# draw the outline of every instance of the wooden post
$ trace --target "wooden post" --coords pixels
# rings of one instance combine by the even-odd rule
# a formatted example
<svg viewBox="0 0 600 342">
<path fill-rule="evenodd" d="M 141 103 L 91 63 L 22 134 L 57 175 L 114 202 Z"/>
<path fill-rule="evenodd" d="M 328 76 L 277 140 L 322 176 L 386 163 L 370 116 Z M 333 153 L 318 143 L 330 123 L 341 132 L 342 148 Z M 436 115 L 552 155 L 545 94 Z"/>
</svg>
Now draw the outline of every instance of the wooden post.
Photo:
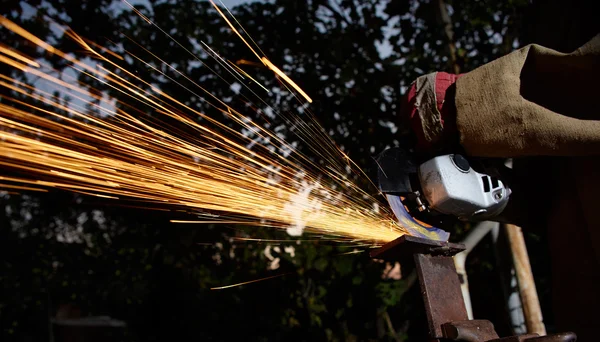
<svg viewBox="0 0 600 342">
<path fill-rule="evenodd" d="M 510 224 L 505 224 L 506 230 L 512 254 L 514 267 L 516 273 L 519 286 L 519 291 L 524 311 L 525 321 L 528 333 L 536 333 L 541 336 L 546 335 L 546 331 L 543 319 L 540 305 L 528 255 L 527 250 L 521 228 Z"/>
</svg>

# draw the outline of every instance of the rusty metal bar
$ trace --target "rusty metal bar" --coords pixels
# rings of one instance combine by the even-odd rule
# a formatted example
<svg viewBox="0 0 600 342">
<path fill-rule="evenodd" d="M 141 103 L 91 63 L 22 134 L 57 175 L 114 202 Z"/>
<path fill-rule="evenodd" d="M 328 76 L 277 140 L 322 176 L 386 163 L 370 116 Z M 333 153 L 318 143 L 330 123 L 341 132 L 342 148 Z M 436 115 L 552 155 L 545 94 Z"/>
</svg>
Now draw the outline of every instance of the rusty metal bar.
<svg viewBox="0 0 600 342">
<path fill-rule="evenodd" d="M 452 257 L 466 248 L 459 244 L 423 239 L 405 235 L 370 253 L 372 257 L 390 261 L 411 262 L 415 263 L 421 289 L 423 296 L 429 329 L 429 337 L 433 339 L 444 338 L 442 324 L 454 321 L 466 321 L 468 317 L 461 291 L 460 282 Z"/>
<path fill-rule="evenodd" d="M 444 338 L 442 325 L 449 322 L 458 321 L 464 321 L 468 320 L 468 316 L 464 302 L 460 285 L 460 281 L 457 274 L 452 256 L 434 256 L 422 254 L 414 254 L 415 261 L 429 325 L 429 334 L 431 338 Z"/>
<path fill-rule="evenodd" d="M 463 341 L 472 342 L 517 341 L 562 342 L 576 342 L 576 335 L 571 332 L 542 336 L 535 334 L 499 338 L 491 322 L 484 320 L 469 320 L 461 291 L 459 276 L 454 265 L 453 256 L 466 249 L 464 245 L 452 243 L 428 240 L 405 235 L 371 252 L 371 257 L 388 261 L 411 262 L 415 263 L 425 307 L 428 323 L 430 341 Z"/>
</svg>

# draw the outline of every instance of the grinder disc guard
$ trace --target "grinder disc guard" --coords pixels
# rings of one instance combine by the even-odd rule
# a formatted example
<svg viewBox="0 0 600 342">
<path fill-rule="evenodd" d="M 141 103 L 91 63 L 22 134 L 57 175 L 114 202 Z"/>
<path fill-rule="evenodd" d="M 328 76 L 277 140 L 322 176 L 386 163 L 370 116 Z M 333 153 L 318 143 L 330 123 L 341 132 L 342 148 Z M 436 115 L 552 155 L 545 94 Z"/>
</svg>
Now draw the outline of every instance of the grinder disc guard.
<svg viewBox="0 0 600 342">
<path fill-rule="evenodd" d="M 409 175 L 417 173 L 417 166 L 410 155 L 405 150 L 398 148 L 390 148 L 383 151 L 377 158 L 378 170 L 378 179 L 380 190 L 384 193 L 408 194 L 416 191 L 412 187 Z"/>
<path fill-rule="evenodd" d="M 423 225 L 414 219 L 409 213 L 402 202 L 401 196 L 410 196 L 415 194 L 420 189 L 415 189 L 413 184 L 411 184 L 411 177 L 417 174 L 418 167 L 408 152 L 399 148 L 390 148 L 383 151 L 377 158 L 378 170 L 378 181 L 380 190 L 384 193 L 388 202 L 398 221 L 399 225 L 407 230 L 410 235 L 417 237 L 440 241 L 448 241 L 450 234 L 444 230 L 434 227 L 428 227 Z"/>
</svg>

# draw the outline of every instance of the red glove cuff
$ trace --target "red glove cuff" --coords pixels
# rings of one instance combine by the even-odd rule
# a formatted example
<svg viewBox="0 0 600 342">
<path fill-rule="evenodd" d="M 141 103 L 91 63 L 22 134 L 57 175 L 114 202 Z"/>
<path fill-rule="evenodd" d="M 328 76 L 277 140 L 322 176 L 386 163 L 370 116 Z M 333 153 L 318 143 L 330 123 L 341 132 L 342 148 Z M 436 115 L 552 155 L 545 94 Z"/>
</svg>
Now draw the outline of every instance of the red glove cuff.
<svg viewBox="0 0 600 342">
<path fill-rule="evenodd" d="M 455 136 L 457 131 L 456 126 L 456 109 L 454 105 L 454 91 L 449 91 L 449 88 L 464 74 L 458 75 L 442 72 L 426 75 L 421 77 L 411 84 L 405 97 L 400 115 L 408 120 L 411 128 L 415 134 L 417 141 L 417 151 L 426 151 L 438 146 L 449 138 Z"/>
</svg>

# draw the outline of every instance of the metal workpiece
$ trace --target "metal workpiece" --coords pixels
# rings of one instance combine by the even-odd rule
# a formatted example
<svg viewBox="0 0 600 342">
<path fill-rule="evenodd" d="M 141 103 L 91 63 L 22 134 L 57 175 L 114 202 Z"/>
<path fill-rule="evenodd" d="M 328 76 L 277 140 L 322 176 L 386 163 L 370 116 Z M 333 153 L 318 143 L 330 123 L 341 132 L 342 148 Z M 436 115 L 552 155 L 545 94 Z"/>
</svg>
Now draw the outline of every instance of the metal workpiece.
<svg viewBox="0 0 600 342">
<path fill-rule="evenodd" d="M 461 291 L 460 282 L 452 257 L 465 249 L 464 245 L 440 241 L 435 241 L 405 235 L 371 252 L 371 257 L 391 261 L 398 261 L 402 263 L 415 262 L 418 277 L 424 302 L 426 315 L 428 320 L 429 336 L 434 339 L 440 339 L 445 337 L 442 329 L 443 324 L 454 321 L 467 321 L 468 317 Z"/>
<path fill-rule="evenodd" d="M 555 334 L 544 336 L 540 336 L 537 334 L 528 334 L 499 338 L 492 323 L 486 320 L 471 320 L 467 321 L 460 321 L 443 324 L 443 327 L 445 339 L 453 341 L 478 342 L 576 342 L 576 336 L 573 332 Z"/>
<path fill-rule="evenodd" d="M 536 334 L 530 334 L 515 336 L 501 338 L 492 340 L 487 342 L 576 342 L 577 340 L 576 334 L 572 332 L 568 332 L 564 333 L 560 333 L 543 336 L 540 336 Z"/>
<path fill-rule="evenodd" d="M 570 332 L 545 336 L 539 336 L 535 334 L 499 338 L 492 323 L 486 320 L 469 320 L 462 293 L 460 279 L 455 267 L 453 256 L 466 249 L 464 245 L 442 241 L 436 241 L 405 235 L 371 252 L 371 257 L 388 261 L 398 261 L 405 265 L 414 263 L 419 281 L 428 324 L 428 333 L 430 341 L 505 342 L 519 341 L 538 342 L 576 342 L 576 335 Z"/>
<path fill-rule="evenodd" d="M 467 341 L 471 342 L 486 341 L 497 339 L 498 337 L 493 325 L 490 321 L 484 320 L 469 320 L 465 321 L 457 321 L 443 324 L 442 328 L 444 337 L 456 341 Z"/>
<path fill-rule="evenodd" d="M 382 259 L 388 261 L 407 261 L 408 258 L 410 262 L 415 254 L 425 254 L 435 256 L 452 256 L 466 249 L 462 244 L 443 241 L 431 240 L 408 235 L 404 235 L 370 252 L 371 258 Z"/>
<path fill-rule="evenodd" d="M 415 254 L 416 267 L 427 316 L 428 320 L 429 334 L 431 338 L 442 338 L 446 337 L 442 327 L 445 323 L 457 321 L 464 321 L 468 320 L 468 316 L 464 302 L 460 285 L 460 281 L 451 256 L 436 256 L 421 254 Z"/>
</svg>

